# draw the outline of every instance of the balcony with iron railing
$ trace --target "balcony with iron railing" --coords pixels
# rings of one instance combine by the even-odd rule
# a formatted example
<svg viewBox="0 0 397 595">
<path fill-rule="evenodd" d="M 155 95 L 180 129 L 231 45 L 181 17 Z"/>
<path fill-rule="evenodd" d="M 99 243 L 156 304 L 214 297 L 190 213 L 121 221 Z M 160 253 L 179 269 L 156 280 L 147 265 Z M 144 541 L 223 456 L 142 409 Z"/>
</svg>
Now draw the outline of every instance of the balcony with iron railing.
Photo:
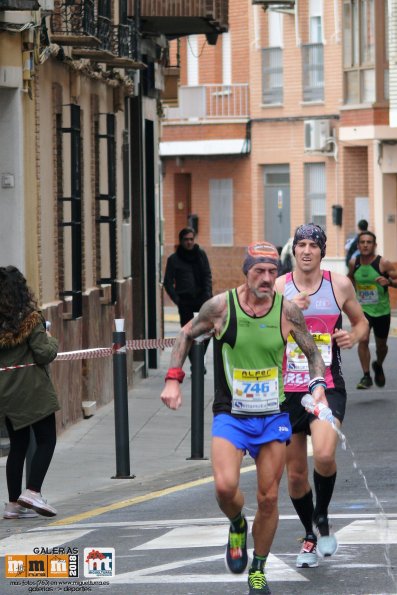
<svg viewBox="0 0 397 595">
<path fill-rule="evenodd" d="M 145 67 L 143 63 L 138 60 L 138 42 L 139 32 L 133 19 L 128 19 L 127 23 L 115 25 L 105 17 L 98 17 L 98 24 L 97 35 L 100 42 L 99 46 L 95 48 L 74 47 L 72 53 L 74 58 L 85 58 L 96 62 L 100 62 L 112 67 L 132 69 L 141 69 Z"/>
<path fill-rule="evenodd" d="M 302 74 L 303 78 L 303 102 L 324 101 L 324 66 L 323 43 L 314 43 L 302 45 L 302 66 L 303 70 Z"/>
<path fill-rule="evenodd" d="M 95 2 L 95 0 L 56 0 L 53 14 L 51 18 L 51 42 L 72 46 L 72 58 L 83 58 L 98 62 L 105 63 L 110 66 L 130 69 L 143 68 L 143 64 L 138 61 L 138 38 L 140 34 L 133 19 L 125 19 L 124 23 L 114 24 L 111 19 L 111 6 L 109 1 Z"/>
<path fill-rule="evenodd" d="M 51 17 L 51 42 L 63 45 L 91 47 L 95 47 L 100 45 L 100 40 L 97 36 L 97 22 L 95 16 L 95 0 L 55 0 L 54 5 L 54 11 Z"/>
<path fill-rule="evenodd" d="M 166 106 L 165 111 L 165 116 L 166 120 L 180 120 L 199 119 L 203 120 L 228 119 L 247 119 L 249 116 L 249 88 L 247 83 L 226 85 L 218 84 L 210 84 L 194 86 L 183 86 L 179 87 L 179 107 Z"/>
</svg>

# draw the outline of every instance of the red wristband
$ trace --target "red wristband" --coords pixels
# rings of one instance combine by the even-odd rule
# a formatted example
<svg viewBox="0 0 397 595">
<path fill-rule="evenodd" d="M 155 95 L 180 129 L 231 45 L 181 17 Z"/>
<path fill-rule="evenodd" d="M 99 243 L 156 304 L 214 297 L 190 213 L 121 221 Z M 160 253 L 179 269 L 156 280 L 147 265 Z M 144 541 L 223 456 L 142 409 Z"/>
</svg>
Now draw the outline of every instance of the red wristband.
<svg viewBox="0 0 397 595">
<path fill-rule="evenodd" d="M 185 374 L 182 368 L 169 368 L 165 377 L 165 380 L 170 380 L 168 379 L 176 380 L 180 383 L 182 383 L 185 376 Z"/>
</svg>

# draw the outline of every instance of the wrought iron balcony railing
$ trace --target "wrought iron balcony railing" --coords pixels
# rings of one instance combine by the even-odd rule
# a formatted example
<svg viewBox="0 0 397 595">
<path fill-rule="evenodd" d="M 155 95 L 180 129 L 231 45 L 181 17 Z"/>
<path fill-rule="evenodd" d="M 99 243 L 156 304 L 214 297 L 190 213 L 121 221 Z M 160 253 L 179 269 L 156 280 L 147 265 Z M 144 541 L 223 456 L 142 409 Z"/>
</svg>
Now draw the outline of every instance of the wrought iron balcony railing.
<svg viewBox="0 0 397 595">
<path fill-rule="evenodd" d="M 111 19 L 111 6 L 109 0 L 103 0 L 99 3 L 94 0 L 55 0 L 54 12 L 51 18 L 51 41 L 64 45 L 72 46 L 72 55 L 76 58 L 85 58 L 93 61 L 106 63 L 111 66 L 123 68 L 142 68 L 143 64 L 138 61 L 139 33 L 133 19 L 127 19 L 126 23 L 114 25 Z"/>
<path fill-rule="evenodd" d="M 140 44 L 141 34 L 137 26 L 135 19 L 131 18 L 128 19 L 128 23 L 130 31 L 130 35 L 131 53 L 130 57 L 137 62 L 140 60 L 139 50 Z"/>
<path fill-rule="evenodd" d="M 131 57 L 130 29 L 128 24 L 120 24 L 113 27 L 113 39 L 112 50 L 114 54 L 120 57 Z"/>
<path fill-rule="evenodd" d="M 73 47 L 73 56 L 76 58 L 84 58 L 103 63 L 113 67 L 131 69 L 139 69 L 144 68 L 144 64 L 139 61 L 138 50 L 139 45 L 138 38 L 139 33 L 133 19 L 128 19 L 126 24 L 113 25 L 110 19 L 102 15 L 98 15 L 97 36 L 100 44 L 96 47 Z"/>
<path fill-rule="evenodd" d="M 113 29 L 111 21 L 108 17 L 102 15 L 98 15 L 97 20 L 97 36 L 100 41 L 100 49 L 111 52 L 112 50 L 112 29 Z"/>
<path fill-rule="evenodd" d="M 83 45 L 86 47 L 98 46 L 100 42 L 96 35 L 95 5 L 94 0 L 55 0 L 54 7 L 54 11 L 51 17 L 51 41 L 65 45 Z"/>
</svg>

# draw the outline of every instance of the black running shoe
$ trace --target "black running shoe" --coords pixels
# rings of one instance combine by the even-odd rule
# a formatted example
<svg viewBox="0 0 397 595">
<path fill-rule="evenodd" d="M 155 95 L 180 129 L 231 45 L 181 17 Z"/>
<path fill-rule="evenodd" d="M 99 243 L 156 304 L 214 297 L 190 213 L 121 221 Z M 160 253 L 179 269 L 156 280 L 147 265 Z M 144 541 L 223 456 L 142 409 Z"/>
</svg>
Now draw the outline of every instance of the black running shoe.
<svg viewBox="0 0 397 595">
<path fill-rule="evenodd" d="M 368 375 L 369 376 L 364 375 L 361 379 L 357 385 L 356 389 L 366 389 L 370 388 L 373 384 L 372 378 Z"/>
<path fill-rule="evenodd" d="M 272 595 L 270 590 L 263 570 L 255 569 L 250 568 L 248 576 L 249 595 Z"/>
<path fill-rule="evenodd" d="M 374 378 L 376 386 L 380 387 L 384 387 L 385 385 L 385 377 L 382 365 L 378 364 L 379 363 L 375 360 L 372 364 L 372 368 L 374 372 Z"/>
<path fill-rule="evenodd" d="M 234 574 L 239 574 L 245 571 L 248 562 L 247 545 L 247 537 L 248 525 L 244 515 L 243 517 L 244 525 L 240 532 L 234 532 L 230 526 L 229 530 L 228 543 L 226 547 L 225 561 L 227 569 Z"/>
</svg>

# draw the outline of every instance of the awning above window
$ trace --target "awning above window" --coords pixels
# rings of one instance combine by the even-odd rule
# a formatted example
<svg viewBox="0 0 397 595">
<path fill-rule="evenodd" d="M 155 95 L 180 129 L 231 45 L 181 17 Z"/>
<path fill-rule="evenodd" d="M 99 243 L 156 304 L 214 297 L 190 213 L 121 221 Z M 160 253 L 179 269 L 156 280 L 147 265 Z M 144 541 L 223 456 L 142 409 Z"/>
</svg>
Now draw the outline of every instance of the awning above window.
<svg viewBox="0 0 397 595">
<path fill-rule="evenodd" d="M 204 156 L 215 155 L 229 155 L 246 154 L 250 152 L 250 143 L 246 138 L 240 139 L 231 139 L 205 140 L 162 142 L 160 144 L 160 157 Z"/>
</svg>

